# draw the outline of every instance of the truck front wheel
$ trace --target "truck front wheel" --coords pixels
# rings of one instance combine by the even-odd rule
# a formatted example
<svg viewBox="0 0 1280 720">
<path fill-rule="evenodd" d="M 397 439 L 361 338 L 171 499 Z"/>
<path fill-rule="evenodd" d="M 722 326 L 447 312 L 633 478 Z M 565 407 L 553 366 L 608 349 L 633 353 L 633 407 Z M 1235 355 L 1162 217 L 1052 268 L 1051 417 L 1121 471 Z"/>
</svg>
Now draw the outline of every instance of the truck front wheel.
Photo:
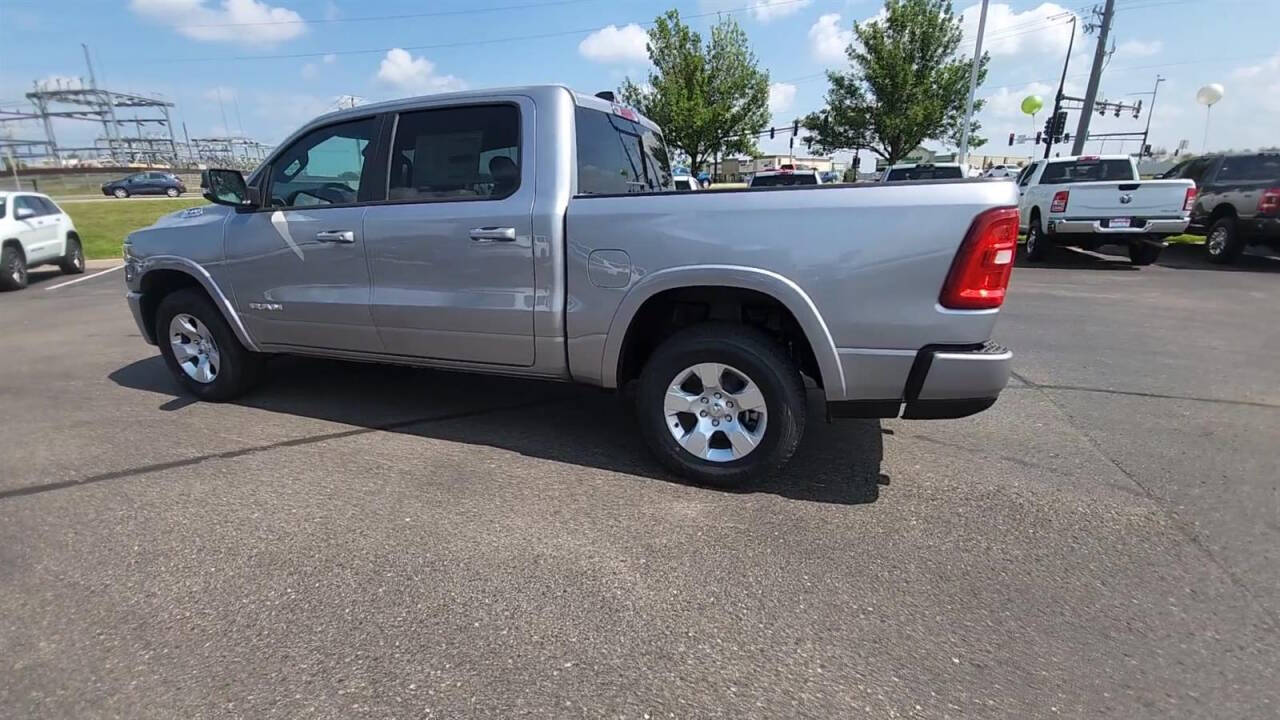
<svg viewBox="0 0 1280 720">
<path fill-rule="evenodd" d="M 655 350 L 641 372 L 636 403 L 641 434 L 660 462 L 673 472 L 699 483 L 726 488 L 779 469 L 792 456 L 802 437 L 806 416 L 805 388 L 797 368 L 781 346 L 770 337 L 750 327 L 727 324 L 703 324 L 679 331 Z"/>
<path fill-rule="evenodd" d="M 195 289 L 180 289 L 166 296 L 160 301 L 156 314 L 156 334 L 162 357 L 175 378 L 190 394 L 207 401 L 224 401 L 234 399 L 248 390 L 256 381 L 262 362 L 261 356 L 247 350 L 239 341 L 221 313 L 203 293 Z"/>
</svg>

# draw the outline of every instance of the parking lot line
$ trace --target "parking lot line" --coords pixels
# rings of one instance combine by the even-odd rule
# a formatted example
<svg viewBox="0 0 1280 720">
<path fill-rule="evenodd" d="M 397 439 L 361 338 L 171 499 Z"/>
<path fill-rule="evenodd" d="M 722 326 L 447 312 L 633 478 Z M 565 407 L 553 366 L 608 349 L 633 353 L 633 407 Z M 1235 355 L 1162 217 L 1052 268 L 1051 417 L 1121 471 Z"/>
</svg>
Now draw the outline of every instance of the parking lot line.
<svg viewBox="0 0 1280 720">
<path fill-rule="evenodd" d="M 47 290 L 54 290 L 86 281 L 111 272 L 121 269 L 125 266 L 122 264 L 102 271 L 64 282 L 44 288 Z"/>
</svg>

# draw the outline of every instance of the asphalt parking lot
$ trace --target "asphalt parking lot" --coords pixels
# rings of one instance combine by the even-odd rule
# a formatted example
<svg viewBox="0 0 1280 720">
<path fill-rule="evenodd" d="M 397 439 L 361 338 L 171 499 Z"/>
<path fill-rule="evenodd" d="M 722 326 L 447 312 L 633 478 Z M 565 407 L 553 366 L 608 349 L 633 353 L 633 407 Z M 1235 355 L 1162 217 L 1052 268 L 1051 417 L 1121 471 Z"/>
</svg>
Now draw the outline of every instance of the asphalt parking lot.
<svg viewBox="0 0 1280 720">
<path fill-rule="evenodd" d="M 0 464 L 0 705 L 8 717 L 905 717 L 1272 718 L 1280 711 L 1280 261 L 1255 256 L 1225 271 L 1199 261 L 1199 248 L 1174 248 L 1153 268 L 1063 249 L 1052 263 L 1018 268 L 995 338 L 1014 349 L 1017 378 L 993 409 L 967 420 L 822 423 L 817 403 L 801 452 L 780 477 L 738 493 L 691 487 L 665 478 L 647 456 L 620 399 L 592 389 L 418 370 L 283 358 L 272 363 L 269 382 L 241 403 L 214 406 L 181 397 L 153 348 L 142 343 L 125 306 L 119 272 L 52 290 L 61 276 L 34 270 L 29 290 L 0 296 L 4 452 Z"/>
</svg>

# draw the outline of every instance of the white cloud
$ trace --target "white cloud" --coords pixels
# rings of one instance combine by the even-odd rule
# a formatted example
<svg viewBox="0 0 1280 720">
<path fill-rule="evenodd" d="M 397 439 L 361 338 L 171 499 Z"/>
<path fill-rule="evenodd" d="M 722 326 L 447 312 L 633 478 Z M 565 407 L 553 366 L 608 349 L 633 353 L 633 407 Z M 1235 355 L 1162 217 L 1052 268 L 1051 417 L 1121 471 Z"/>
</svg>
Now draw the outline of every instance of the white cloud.
<svg viewBox="0 0 1280 720">
<path fill-rule="evenodd" d="M 451 75 L 441 75 L 436 73 L 435 64 L 423 57 L 413 57 L 407 50 L 395 48 L 386 53 L 380 64 L 376 77 L 379 82 L 404 92 L 419 94 L 446 92 L 464 89 L 467 85 L 461 79 Z"/>
<path fill-rule="evenodd" d="M 230 42 L 251 45 L 273 44 L 297 37 L 306 31 L 306 25 L 299 14 L 287 8 L 271 6 L 258 0 L 223 0 L 219 3 L 212 0 L 130 0 L 130 7 L 135 13 L 156 22 L 172 26 L 177 32 L 192 39 L 214 42 Z"/>
<path fill-rule="evenodd" d="M 1006 3 L 989 5 L 982 49 L 993 57 L 1016 55 L 1024 52 L 1063 55 L 1071 38 L 1070 11 L 1055 3 L 1045 3 L 1023 12 L 1017 12 Z M 975 4 L 960 11 L 964 36 L 961 52 L 971 56 L 975 41 L 980 17 L 981 5 Z"/>
<path fill-rule="evenodd" d="M 305 79 L 311 79 L 317 77 L 320 73 L 321 68 L 319 64 L 312 62 L 307 62 L 300 68 L 301 76 Z M 321 62 L 326 65 L 331 65 L 335 64 L 337 60 L 337 55 L 330 53 L 322 56 Z"/>
<path fill-rule="evenodd" d="M 332 64 L 336 63 L 337 59 L 337 55 L 332 53 L 327 53 L 322 58 L 322 62 L 325 64 Z"/>
<path fill-rule="evenodd" d="M 757 0 L 749 6 L 750 14 L 757 20 L 763 23 L 792 14 L 811 4 L 811 0 Z"/>
<path fill-rule="evenodd" d="M 1117 45 L 1116 55 L 1124 57 L 1147 57 L 1155 55 L 1161 52 L 1163 48 L 1163 43 L 1159 40 L 1148 41 L 1134 40 L 1130 40 Z"/>
<path fill-rule="evenodd" d="M 768 105 L 771 113 L 781 113 L 787 111 L 792 105 L 794 101 L 797 89 L 795 85 L 791 84 L 778 82 L 770 84 L 768 98 Z"/>
<path fill-rule="evenodd" d="M 578 48 L 580 54 L 589 60 L 606 63 L 635 62 L 648 63 L 649 59 L 647 48 L 648 36 L 646 31 L 637 24 L 631 23 L 620 28 L 612 24 L 592 33 L 582 40 Z"/>
<path fill-rule="evenodd" d="M 851 28 L 842 24 L 840 13 L 829 13 L 821 16 L 809 29 L 808 36 L 813 59 L 825 65 L 837 65 L 847 61 L 845 50 L 853 42 L 854 36 Z"/>
</svg>

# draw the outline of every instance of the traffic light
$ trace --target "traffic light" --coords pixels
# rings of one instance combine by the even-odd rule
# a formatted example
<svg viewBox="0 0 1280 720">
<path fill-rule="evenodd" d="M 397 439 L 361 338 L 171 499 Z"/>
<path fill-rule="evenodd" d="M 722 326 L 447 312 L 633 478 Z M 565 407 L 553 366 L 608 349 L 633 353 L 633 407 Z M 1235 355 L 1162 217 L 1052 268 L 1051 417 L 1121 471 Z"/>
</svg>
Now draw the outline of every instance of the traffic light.
<svg viewBox="0 0 1280 720">
<path fill-rule="evenodd" d="M 1133 118 L 1136 119 L 1140 118 L 1142 107 L 1142 101 L 1140 98 L 1133 110 Z"/>
<path fill-rule="evenodd" d="M 771 140 L 775 138 L 775 129 L 772 127 L 770 127 L 769 132 L 769 136 Z"/>
<path fill-rule="evenodd" d="M 1011 132 L 1009 135 L 1008 143 L 1010 147 L 1011 146 L 1014 145 L 1015 139 L 1015 133 Z"/>
<path fill-rule="evenodd" d="M 1142 156 L 1151 156 L 1151 145 L 1146 143 L 1143 147 Z"/>
<path fill-rule="evenodd" d="M 1039 145 L 1042 141 L 1043 133 L 1039 131 L 1036 133 L 1035 144 Z"/>
<path fill-rule="evenodd" d="M 1051 114 L 1045 121 L 1042 134 L 1045 144 L 1052 144 L 1053 140 L 1055 123 L 1054 125 L 1054 118 Z"/>
<path fill-rule="evenodd" d="M 798 136 L 798 132 L 799 124 L 798 119 L 793 121 L 793 137 Z"/>
<path fill-rule="evenodd" d="M 1055 139 L 1063 137 L 1066 128 L 1068 112 L 1064 110 L 1059 110 L 1053 117 L 1052 130 L 1051 134 Z"/>
</svg>

